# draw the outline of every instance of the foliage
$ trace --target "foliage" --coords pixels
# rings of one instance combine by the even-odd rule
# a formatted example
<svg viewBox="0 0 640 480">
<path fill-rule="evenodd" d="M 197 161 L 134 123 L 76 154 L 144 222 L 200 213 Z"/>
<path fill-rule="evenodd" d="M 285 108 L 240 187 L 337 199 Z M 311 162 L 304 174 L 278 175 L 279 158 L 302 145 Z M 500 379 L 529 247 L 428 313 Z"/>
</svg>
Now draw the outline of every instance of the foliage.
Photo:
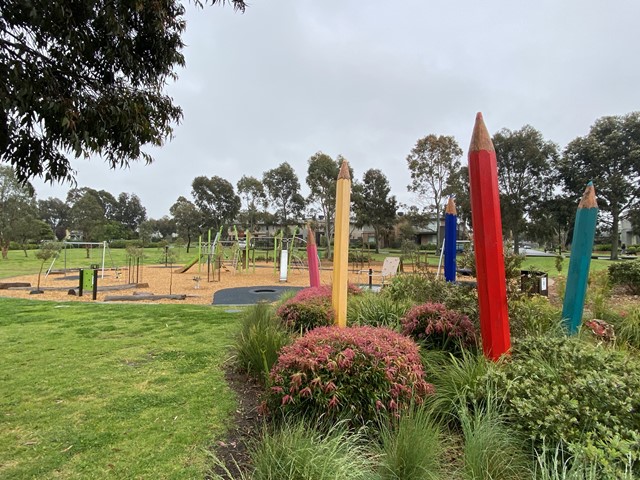
<svg viewBox="0 0 640 480">
<path fill-rule="evenodd" d="M 252 469 L 250 475 L 242 475 L 241 479 L 262 480 L 331 480 L 335 479 L 354 480 L 370 480 L 376 465 L 376 461 L 364 446 L 361 435 L 350 433 L 341 425 L 333 426 L 327 433 L 322 433 L 301 422 L 287 422 L 279 429 L 272 432 L 265 429 L 262 436 L 253 446 L 250 451 Z"/>
<path fill-rule="evenodd" d="M 285 162 L 275 168 L 264 172 L 262 182 L 267 191 L 268 196 L 272 203 L 276 208 L 277 217 L 282 226 L 286 226 L 291 220 L 295 220 L 299 218 L 305 205 L 304 197 L 299 193 L 300 187 L 300 183 L 294 170 L 289 163 Z"/>
<path fill-rule="evenodd" d="M 140 198 L 135 194 L 130 194 L 123 192 L 119 194 L 115 204 L 112 216 L 113 220 L 123 225 L 127 230 L 130 237 L 134 234 L 141 223 L 146 220 L 146 209 L 142 204 Z"/>
<path fill-rule="evenodd" d="M 519 253 L 519 247 L 521 236 L 526 226 L 526 220 L 527 216 L 549 189 L 551 166 L 557 161 L 558 153 L 558 147 L 553 142 L 545 141 L 541 133 L 530 125 L 526 125 L 516 132 L 504 128 L 493 136 L 493 144 L 496 152 L 503 232 L 513 234 L 515 253 Z"/>
<path fill-rule="evenodd" d="M 589 274 L 587 295 L 585 303 L 590 310 L 594 318 L 602 319 L 606 317 L 610 310 L 609 305 L 609 301 L 611 290 L 611 285 L 606 271 L 594 271 Z"/>
<path fill-rule="evenodd" d="M 362 295 L 349 298 L 347 314 L 348 323 L 352 324 L 379 327 L 385 326 L 394 329 L 399 329 L 400 325 L 400 320 L 412 305 L 407 301 L 393 301 L 387 296 L 372 292 L 366 292 Z"/>
<path fill-rule="evenodd" d="M 306 182 L 310 190 L 309 201 L 317 203 L 323 216 L 324 232 L 328 240 L 328 246 L 325 252 L 326 258 L 331 258 L 331 247 L 333 235 L 333 228 L 336 197 L 336 184 L 339 171 L 343 158 L 339 155 L 335 161 L 328 155 L 322 152 L 318 152 L 309 158 L 308 162 Z"/>
<path fill-rule="evenodd" d="M 412 402 L 419 404 L 433 391 L 433 387 L 425 381 L 417 347 L 412 340 L 385 328 L 361 327 L 323 327 L 310 331 L 290 345 L 284 348 L 270 375 L 271 387 L 266 394 L 266 407 L 271 413 L 296 414 L 315 419 L 322 417 L 327 421 L 343 417 L 355 424 L 365 424 L 386 412 L 397 412 Z"/>
<path fill-rule="evenodd" d="M 617 260 L 620 219 L 640 201 L 640 156 L 638 152 L 640 145 L 640 112 L 633 112 L 623 116 L 606 116 L 595 121 L 586 137 L 578 137 L 568 144 L 558 168 L 562 180 L 566 189 L 577 197 L 582 194 L 585 186 L 590 180 L 596 181 L 595 186 L 599 209 L 611 215 L 611 237 L 612 243 L 611 258 Z"/>
<path fill-rule="evenodd" d="M 40 292 L 40 286 L 41 274 L 45 263 L 56 255 L 57 255 L 63 245 L 55 242 L 48 242 L 41 245 L 39 250 L 35 254 L 37 259 L 41 260 L 37 283 L 36 292 Z"/>
<path fill-rule="evenodd" d="M 105 220 L 106 214 L 105 209 L 100 201 L 95 195 L 90 192 L 85 192 L 74 201 L 70 211 L 71 221 L 74 228 L 82 233 L 83 241 L 88 242 L 100 240 L 96 235 L 99 229 Z"/>
<path fill-rule="evenodd" d="M 391 228 L 394 224 L 396 219 L 397 201 L 395 196 L 389 196 L 390 190 L 389 182 L 383 172 L 377 169 L 369 169 L 364 173 L 362 183 L 356 183 L 353 187 L 353 212 L 355 216 L 355 222 L 357 226 L 371 225 L 374 229 L 376 240 L 376 253 L 378 253 L 382 232 L 386 229 Z"/>
<path fill-rule="evenodd" d="M 281 348 L 290 343 L 291 339 L 288 333 L 275 316 L 271 307 L 264 303 L 259 303 L 246 309 L 243 315 L 239 333 L 234 344 L 234 349 L 237 363 L 239 367 L 265 383 L 268 379 L 269 372 L 276 361 Z"/>
<path fill-rule="evenodd" d="M 266 196 L 264 186 L 261 181 L 254 177 L 243 175 L 236 185 L 238 193 L 239 193 L 244 201 L 246 207 L 247 227 L 250 231 L 253 231 L 257 223 L 259 210 L 258 211 L 258 206 L 266 206 Z"/>
<path fill-rule="evenodd" d="M 33 191 L 33 187 L 29 184 L 20 184 L 12 168 L 0 165 L 0 247 L 2 251 L 2 258 L 7 259 L 10 242 L 18 240 L 24 230 L 21 225 L 25 217 L 34 216 L 30 214 L 35 212 L 35 206 L 32 199 Z"/>
<path fill-rule="evenodd" d="M 283 324 L 292 332 L 305 332 L 321 326 L 328 326 L 334 323 L 335 314 L 331 302 L 331 287 L 326 286 L 308 288 L 301 290 L 292 298 L 284 302 L 277 310 L 276 314 Z"/>
<path fill-rule="evenodd" d="M 614 285 L 619 285 L 625 287 L 631 294 L 640 295 L 640 260 L 635 260 L 633 261 L 625 261 L 618 263 L 614 263 L 609 266 L 608 272 L 610 281 Z"/>
<path fill-rule="evenodd" d="M 476 335 L 474 325 L 466 315 L 447 309 L 445 305 L 438 303 L 425 303 L 411 308 L 401 320 L 402 333 L 409 336 L 429 349 L 435 349 L 458 353 L 463 349 L 476 346 Z"/>
<path fill-rule="evenodd" d="M 397 418 L 393 418 L 386 424 L 382 426 L 380 437 L 380 479 L 385 480 L 397 480 L 401 479 L 422 480 L 435 480 L 444 478 L 444 465 L 445 443 L 441 427 L 434 421 L 427 409 L 416 407 L 410 407 Z"/>
<path fill-rule="evenodd" d="M 218 176 L 214 176 L 210 178 L 203 176 L 199 176 L 194 179 L 192 183 L 192 193 L 195 204 L 200 210 L 202 214 L 203 225 L 212 228 L 216 231 L 222 226 L 233 221 L 240 210 L 241 204 L 240 198 L 236 195 L 232 184 L 226 180 Z"/>
<path fill-rule="evenodd" d="M 423 351 L 423 362 L 427 376 L 434 385 L 435 393 L 427 399 L 426 405 L 433 413 L 435 417 L 451 425 L 459 425 L 462 411 L 472 408 L 477 405 L 479 400 L 487 396 L 487 383 L 486 376 L 493 364 L 487 360 L 481 352 L 467 351 L 462 352 L 461 356 L 457 357 L 450 354 L 434 355 L 433 352 Z"/>
<path fill-rule="evenodd" d="M 38 215 L 40 219 L 44 221 L 54 230 L 60 227 L 67 228 L 70 226 L 70 209 L 68 205 L 60 199 L 54 197 L 50 197 L 44 200 L 38 200 Z M 60 237 L 59 240 L 63 240 Z"/>
<path fill-rule="evenodd" d="M 640 305 L 635 305 L 626 310 L 620 311 L 618 315 L 611 315 L 606 319 L 613 324 L 616 338 L 618 342 L 622 342 L 639 350 L 640 350 Z"/>
<path fill-rule="evenodd" d="M 397 275 L 392 278 L 390 283 L 382 293 L 395 302 L 406 300 L 417 303 L 442 303 L 448 308 L 467 315 L 473 322 L 477 321 L 478 315 L 477 293 L 475 289 L 467 286 L 454 284 L 438 279 L 428 273 Z"/>
<path fill-rule="evenodd" d="M 460 159 L 463 153 L 453 136 L 438 136 L 431 134 L 418 140 L 416 144 L 406 158 L 412 181 L 408 189 L 431 202 L 429 206 L 433 215 L 438 219 L 443 215 L 444 201 L 444 191 L 448 184 L 449 177 L 457 173 L 461 166 Z M 440 232 L 438 228 L 437 237 L 437 244 L 440 245 Z"/>
<path fill-rule="evenodd" d="M 201 226 L 203 223 L 202 214 L 198 208 L 193 203 L 181 195 L 170 208 L 170 212 L 176 225 L 178 235 L 187 241 L 187 252 L 189 252 L 192 240 L 194 240 L 201 231 Z"/>
<path fill-rule="evenodd" d="M 534 295 L 530 297 L 523 297 L 515 299 L 509 299 L 508 303 L 510 332 L 512 337 L 517 338 L 533 335 L 562 334 L 562 322 L 561 324 L 562 313 L 560 309 L 550 304 L 546 297 Z"/>
<path fill-rule="evenodd" d="M 560 337 L 530 337 L 514 342 L 511 358 L 498 369 L 490 372 L 489 377 L 506 396 L 504 407 L 513 420 L 514 426 L 530 437 L 538 448 L 542 448 L 543 442 L 565 442 L 570 454 L 584 456 L 587 461 L 596 464 L 601 478 L 621 478 L 629 457 L 635 464 L 635 472 L 640 474 L 640 397 L 636 394 L 640 389 L 640 367 L 634 359 L 623 353 L 583 342 L 576 338 Z"/>
<path fill-rule="evenodd" d="M 80 158 L 102 156 L 111 167 L 124 166 L 142 156 L 148 164 L 153 159 L 141 149 L 146 146 L 158 147 L 172 134 L 172 125 L 181 119 L 182 111 L 163 90 L 168 79 L 173 79 L 177 68 L 184 65 L 182 34 L 185 28 L 183 3 L 175 1 L 134 3 L 120 0 L 87 2 L 34 0 L 28 3 L 11 0 L 0 3 L 0 75 L 3 79 L 3 94 L 0 101 L 0 160 L 12 164 L 20 181 L 42 175 L 47 181 L 72 180 L 74 173 L 67 154 Z M 244 9 L 244 2 L 236 1 L 234 5 Z"/>
<path fill-rule="evenodd" d="M 503 480 L 519 480 L 525 478 L 531 478 L 528 456 L 522 448 L 520 436 L 503 418 L 494 402 L 488 402 L 483 409 L 467 410 L 462 408 L 460 420 L 464 439 L 463 456 L 464 461 L 463 478 L 470 480 L 482 479 Z"/>
</svg>

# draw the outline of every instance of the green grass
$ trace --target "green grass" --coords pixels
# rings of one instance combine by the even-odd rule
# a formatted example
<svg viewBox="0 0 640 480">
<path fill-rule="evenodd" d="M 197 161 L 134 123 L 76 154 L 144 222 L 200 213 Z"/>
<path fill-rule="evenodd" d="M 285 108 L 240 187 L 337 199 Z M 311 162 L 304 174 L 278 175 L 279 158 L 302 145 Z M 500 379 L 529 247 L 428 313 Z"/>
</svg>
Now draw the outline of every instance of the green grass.
<svg viewBox="0 0 640 480">
<path fill-rule="evenodd" d="M 0 298 L 0 474 L 0 478 L 24 479 L 31 478 L 163 478 L 180 479 L 203 478 L 206 470 L 207 448 L 224 431 L 236 400 L 224 381 L 221 365 L 228 356 L 228 347 L 236 331 L 237 315 L 208 307 L 165 305 L 117 305 L 41 302 Z"/>
<path fill-rule="evenodd" d="M 27 258 L 22 250 L 10 250 L 7 259 L 0 259 L 0 279 L 22 275 L 37 274 L 41 263 L 35 256 L 36 250 L 27 250 Z M 102 264 L 102 247 L 90 250 L 90 257 L 87 258 L 86 250 L 82 248 L 66 248 L 66 265 L 67 269 L 80 268 L 88 268 L 92 264 Z M 105 254 L 105 268 L 118 267 L 125 267 L 127 263 L 127 253 L 125 249 L 108 249 Z M 144 249 L 144 264 L 155 264 L 164 263 L 164 248 L 150 247 Z M 172 250 L 176 255 L 174 265 L 179 266 L 187 263 L 187 261 L 197 256 L 197 247 L 192 247 L 188 255 L 185 248 L 176 248 Z M 65 267 L 65 252 L 61 251 L 53 266 L 54 271 Z M 50 260 L 45 263 L 43 274 L 50 267 Z"/>
</svg>

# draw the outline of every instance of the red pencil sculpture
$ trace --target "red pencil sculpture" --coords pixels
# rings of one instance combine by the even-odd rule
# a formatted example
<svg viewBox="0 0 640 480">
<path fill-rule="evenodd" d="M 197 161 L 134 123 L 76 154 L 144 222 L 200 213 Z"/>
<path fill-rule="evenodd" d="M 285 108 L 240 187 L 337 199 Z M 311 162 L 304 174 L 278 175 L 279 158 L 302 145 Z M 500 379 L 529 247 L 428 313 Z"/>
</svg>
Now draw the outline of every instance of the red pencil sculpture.
<svg viewBox="0 0 640 480">
<path fill-rule="evenodd" d="M 495 361 L 510 349 L 510 339 L 503 249 L 503 245 L 496 156 L 492 141 L 483 120 L 482 113 L 477 113 L 469 151 L 469 170 L 473 231 L 477 277 L 477 285 L 482 343 L 485 356 Z"/>
</svg>

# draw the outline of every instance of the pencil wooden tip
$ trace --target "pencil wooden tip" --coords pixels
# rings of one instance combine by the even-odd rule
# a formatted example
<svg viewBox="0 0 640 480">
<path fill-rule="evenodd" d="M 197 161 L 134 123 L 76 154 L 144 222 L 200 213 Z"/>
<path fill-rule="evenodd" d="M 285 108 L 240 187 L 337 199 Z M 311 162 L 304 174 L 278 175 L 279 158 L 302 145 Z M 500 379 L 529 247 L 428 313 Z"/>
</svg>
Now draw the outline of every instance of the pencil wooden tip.
<svg viewBox="0 0 640 480">
<path fill-rule="evenodd" d="M 338 180 L 343 179 L 345 179 L 350 180 L 351 179 L 347 161 L 343 159 L 340 169 L 338 177 Z"/>
<path fill-rule="evenodd" d="M 447 205 L 445 209 L 445 214 L 457 215 L 455 204 L 453 197 L 449 197 L 449 199 Z"/>
<path fill-rule="evenodd" d="M 478 111 L 476 118 L 472 136 L 470 145 L 469 152 L 482 151 L 480 150 L 489 151 L 494 151 L 494 147 L 490 136 L 483 119 L 482 113 Z"/>
<path fill-rule="evenodd" d="M 587 185 L 578 206 L 579 209 L 598 208 L 595 193 L 595 189 L 591 180 Z"/>
<path fill-rule="evenodd" d="M 315 234 L 313 230 L 309 224 L 307 224 L 307 245 L 315 246 L 316 244 L 315 238 Z"/>
</svg>

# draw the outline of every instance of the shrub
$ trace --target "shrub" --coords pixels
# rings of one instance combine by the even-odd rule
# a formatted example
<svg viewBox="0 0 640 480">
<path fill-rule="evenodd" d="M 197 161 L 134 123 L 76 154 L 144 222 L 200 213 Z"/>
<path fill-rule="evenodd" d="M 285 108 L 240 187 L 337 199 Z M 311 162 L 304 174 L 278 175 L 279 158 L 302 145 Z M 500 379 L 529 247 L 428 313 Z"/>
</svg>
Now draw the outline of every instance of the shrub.
<svg viewBox="0 0 640 480">
<path fill-rule="evenodd" d="M 601 478 L 622 478 L 629 462 L 635 462 L 635 474 L 640 473 L 640 387 L 640 367 L 634 359 L 620 352 L 566 337 L 529 337 L 513 343 L 511 361 L 506 361 L 501 368 L 490 370 L 489 376 L 506 395 L 504 407 L 514 420 L 514 425 L 532 438 L 536 447 L 541 448 L 544 441 L 554 444 L 561 441 L 565 443 L 570 454 L 584 458 L 597 466 Z"/>
<path fill-rule="evenodd" d="M 608 271 L 610 280 L 613 285 L 619 285 L 627 289 L 631 293 L 635 295 L 640 295 L 640 260 L 634 260 L 632 261 L 623 261 L 619 263 L 615 263 L 609 266 Z"/>
<path fill-rule="evenodd" d="M 290 336 L 275 316 L 270 306 L 264 303 L 260 303 L 247 309 L 242 318 L 241 329 L 234 343 L 234 348 L 238 365 L 243 370 L 264 382 L 268 379 L 269 372 L 276 360 L 281 348 L 291 342 Z"/>
<path fill-rule="evenodd" d="M 562 333 L 562 313 L 560 309 L 550 304 L 547 298 L 539 296 L 533 296 L 509 300 L 509 316 L 510 330 L 512 337 L 519 338 L 530 335 L 544 335 L 550 333 Z"/>
<path fill-rule="evenodd" d="M 380 446 L 379 450 L 380 464 L 380 480 L 415 479 L 434 479 L 442 478 L 445 448 L 441 428 L 431 417 L 427 410 L 417 407 L 413 407 L 400 414 L 399 418 L 393 420 L 387 425 L 383 425 L 380 435 Z"/>
<path fill-rule="evenodd" d="M 253 448 L 251 454 L 253 468 L 251 480 L 326 480 L 340 479 L 351 480 L 367 480 L 372 477 L 375 461 L 365 449 L 361 438 L 357 435 L 350 434 L 336 426 L 323 434 L 298 421 L 294 424 L 285 424 L 282 429 L 272 433 L 265 434 Z"/>
<path fill-rule="evenodd" d="M 294 297 L 284 302 L 277 310 L 277 315 L 286 326 L 291 330 L 295 332 L 305 332 L 321 326 L 328 326 L 334 324 L 335 313 L 331 304 L 332 288 L 329 284 L 318 287 L 312 287 L 303 289 L 296 293 Z M 348 288 L 348 293 L 352 295 L 358 295 L 362 293 L 362 289 L 349 283 Z"/>
<path fill-rule="evenodd" d="M 378 293 L 368 292 L 360 296 L 351 298 L 348 304 L 347 318 L 350 323 L 354 323 L 358 325 L 381 326 L 385 326 L 394 329 L 399 328 L 400 320 L 406 313 L 411 305 L 408 301 L 393 301 L 388 297 Z"/>
<path fill-rule="evenodd" d="M 429 349 L 435 349 L 453 352 L 458 352 L 463 348 L 476 346 L 476 336 L 473 324 L 466 315 L 447 309 L 445 305 L 438 303 L 426 303 L 411 308 L 401 320 L 402 333 L 409 336 Z"/>
<path fill-rule="evenodd" d="M 412 400 L 419 404 L 428 395 L 432 393 L 433 387 L 425 381 L 417 345 L 410 339 L 388 329 L 365 327 L 342 328 L 328 327 L 312 330 L 283 349 L 270 374 L 271 386 L 266 395 L 264 407 L 271 413 L 295 414 L 317 418 L 324 416 L 329 420 L 344 417 L 355 423 L 367 423 L 386 411 L 396 412 Z"/>
<path fill-rule="evenodd" d="M 441 279 L 437 279 L 431 273 L 396 275 L 382 293 L 394 301 L 411 301 L 417 303 L 424 303 L 431 302 L 444 304 L 448 308 L 465 314 L 475 323 L 478 318 L 478 310 L 477 293 L 475 289 L 467 286 L 450 283 Z"/>
<path fill-rule="evenodd" d="M 625 343 L 637 349 L 640 349 L 640 306 L 634 306 L 629 309 L 618 313 L 618 315 L 612 315 L 608 318 L 609 322 L 613 324 L 615 335 L 617 340 Z"/>
</svg>

